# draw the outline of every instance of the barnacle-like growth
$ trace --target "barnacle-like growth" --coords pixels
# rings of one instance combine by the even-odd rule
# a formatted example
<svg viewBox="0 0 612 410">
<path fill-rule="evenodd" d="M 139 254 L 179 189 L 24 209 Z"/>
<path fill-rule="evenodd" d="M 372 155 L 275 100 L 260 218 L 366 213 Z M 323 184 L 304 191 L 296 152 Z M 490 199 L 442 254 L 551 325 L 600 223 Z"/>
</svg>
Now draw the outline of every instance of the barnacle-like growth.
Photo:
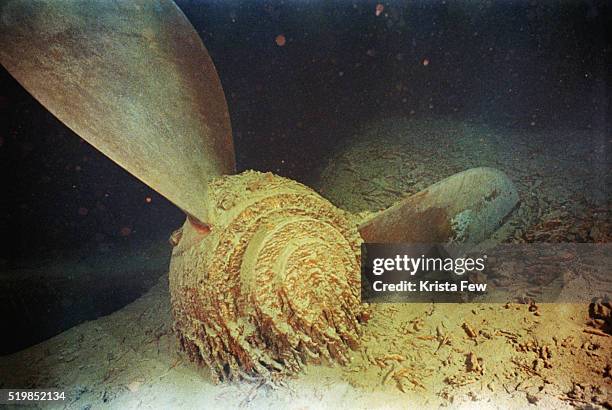
<svg viewBox="0 0 612 410">
<path fill-rule="evenodd" d="M 357 346 L 361 318 L 365 312 L 359 297 L 360 245 L 361 239 L 355 226 L 349 222 L 346 214 L 304 185 L 269 173 L 247 172 L 239 175 L 221 177 L 210 184 L 210 195 L 207 210 L 212 228 L 208 233 L 199 232 L 187 221 L 174 249 L 170 269 L 170 285 L 175 324 L 182 345 L 193 359 L 208 366 L 218 381 L 260 375 L 265 377 L 298 371 L 305 362 L 345 364 L 348 360 L 348 350 Z"/>
</svg>

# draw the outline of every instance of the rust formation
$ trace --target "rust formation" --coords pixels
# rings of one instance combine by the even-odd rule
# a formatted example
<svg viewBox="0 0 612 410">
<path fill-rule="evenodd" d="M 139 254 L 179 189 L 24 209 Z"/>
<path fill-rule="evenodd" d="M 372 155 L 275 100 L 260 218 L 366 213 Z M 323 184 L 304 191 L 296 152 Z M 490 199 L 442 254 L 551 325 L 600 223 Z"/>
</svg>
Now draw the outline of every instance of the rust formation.
<svg viewBox="0 0 612 410">
<path fill-rule="evenodd" d="M 304 185 L 272 174 L 250 171 L 238 175 L 222 177 L 209 184 L 210 197 L 206 204 L 211 226 L 210 232 L 198 232 L 188 220 L 183 228 L 173 252 L 170 270 L 170 286 L 175 324 L 182 345 L 192 359 L 209 367 L 214 378 L 219 381 L 262 376 L 267 378 L 299 371 L 305 363 L 349 363 L 349 349 L 357 347 L 361 320 L 367 316 L 364 305 L 360 305 L 360 251 L 361 237 L 345 213 Z"/>
</svg>

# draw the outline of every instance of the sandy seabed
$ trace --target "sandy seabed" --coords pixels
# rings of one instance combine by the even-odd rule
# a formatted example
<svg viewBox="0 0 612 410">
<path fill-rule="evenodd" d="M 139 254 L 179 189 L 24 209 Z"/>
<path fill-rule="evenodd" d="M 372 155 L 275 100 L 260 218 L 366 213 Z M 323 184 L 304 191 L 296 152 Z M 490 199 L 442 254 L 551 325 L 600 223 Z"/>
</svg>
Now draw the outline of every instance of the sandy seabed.
<svg viewBox="0 0 612 410">
<path fill-rule="evenodd" d="M 79 325 L 47 341 L 2 359 L 1 378 L 7 386 L 30 387 L 56 387 L 67 391 L 67 403 L 51 407 L 77 409 L 106 407 L 119 408 L 294 408 L 386 408 L 439 407 L 524 408 L 531 404 L 547 408 L 568 408 L 587 405 L 609 407 L 612 393 L 611 367 L 612 336 L 587 333 L 588 306 L 580 304 L 541 304 L 535 312 L 525 304 L 388 304 L 374 305 L 370 322 L 365 326 L 360 348 L 354 352 L 352 362 L 346 367 L 309 366 L 303 375 L 272 384 L 245 382 L 215 385 L 211 382 L 206 370 L 188 362 L 179 350 L 177 339 L 173 333 L 167 279 L 163 279 L 143 297 L 111 315 Z"/>
</svg>

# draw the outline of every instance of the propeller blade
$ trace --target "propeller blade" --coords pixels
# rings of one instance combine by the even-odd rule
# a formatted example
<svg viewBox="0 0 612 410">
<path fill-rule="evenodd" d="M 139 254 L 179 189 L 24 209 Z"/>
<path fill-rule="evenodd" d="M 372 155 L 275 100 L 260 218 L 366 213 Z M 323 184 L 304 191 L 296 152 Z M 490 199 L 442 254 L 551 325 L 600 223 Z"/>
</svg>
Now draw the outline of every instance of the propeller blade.
<svg viewBox="0 0 612 410">
<path fill-rule="evenodd" d="M 372 243 L 445 243 L 451 241 L 468 244 L 477 244 L 488 238 L 514 208 L 518 202 L 518 194 L 512 181 L 502 172 L 491 168 L 482 167 L 467 170 L 453 175 L 399 202 L 362 223 L 358 228 L 364 241 Z"/>
<path fill-rule="evenodd" d="M 182 12 L 171 0 L 39 0 L 33 1 L 9 0 L 0 4 L 0 63 L 39 101 L 52 113 L 76 133 L 114 161 L 192 216 L 203 222 L 207 220 L 205 201 L 208 181 L 218 175 L 235 173 L 235 160 L 228 109 L 221 85 L 212 61 L 199 36 Z"/>
</svg>

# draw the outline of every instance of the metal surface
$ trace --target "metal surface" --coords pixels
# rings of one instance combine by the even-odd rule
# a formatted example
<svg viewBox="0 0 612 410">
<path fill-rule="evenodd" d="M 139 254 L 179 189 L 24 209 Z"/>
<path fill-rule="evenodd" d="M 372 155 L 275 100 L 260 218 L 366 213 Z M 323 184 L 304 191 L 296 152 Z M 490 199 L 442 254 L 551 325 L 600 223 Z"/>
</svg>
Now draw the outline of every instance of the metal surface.
<svg viewBox="0 0 612 410">
<path fill-rule="evenodd" d="M 221 85 L 213 64 L 197 33 L 177 6 L 171 0 L 89 0 L 85 1 L 45 0 L 27 1 L 8 0 L 0 2 L 0 63 L 37 99 L 51 112 L 75 132 L 117 163 L 185 211 L 201 221 L 207 221 L 204 204 L 208 181 L 214 177 L 235 172 L 234 152 L 228 111 Z"/>
<path fill-rule="evenodd" d="M 516 189 L 511 181 L 503 172 L 490 168 L 483 167 L 470 169 L 451 176 L 399 202 L 393 206 L 377 214 L 360 225 L 359 231 L 364 241 L 372 243 L 445 243 L 451 241 L 470 244 L 476 244 L 486 239 L 497 229 L 504 219 L 515 207 L 519 199 Z"/>
</svg>

